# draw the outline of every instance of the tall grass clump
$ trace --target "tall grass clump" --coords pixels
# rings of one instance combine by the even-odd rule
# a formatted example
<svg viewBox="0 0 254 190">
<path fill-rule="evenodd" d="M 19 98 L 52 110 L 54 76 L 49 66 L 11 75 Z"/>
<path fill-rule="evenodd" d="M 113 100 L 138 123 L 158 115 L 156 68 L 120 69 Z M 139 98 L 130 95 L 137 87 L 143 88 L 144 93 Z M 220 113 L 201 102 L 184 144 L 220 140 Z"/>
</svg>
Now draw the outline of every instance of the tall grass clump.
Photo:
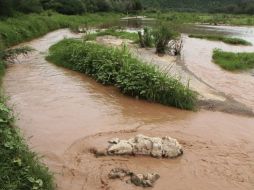
<svg viewBox="0 0 254 190">
<path fill-rule="evenodd" d="M 163 54 L 167 53 L 166 52 L 167 47 L 170 40 L 174 39 L 177 35 L 176 31 L 174 31 L 172 27 L 171 27 L 167 24 L 163 23 L 163 24 L 158 25 L 153 31 L 154 40 L 156 49 L 156 53 Z"/>
<path fill-rule="evenodd" d="M 228 44 L 237 45 L 252 45 L 251 43 L 243 39 L 237 38 L 228 37 L 219 35 L 210 35 L 206 34 L 208 35 L 200 34 L 192 34 L 188 36 L 191 38 L 197 38 L 210 40 L 215 41 L 221 41 Z"/>
<path fill-rule="evenodd" d="M 149 27 L 145 27 L 143 31 L 143 35 L 141 31 L 138 32 L 139 39 L 139 43 L 142 48 L 147 47 L 153 47 L 154 43 L 154 40 L 152 35 L 152 31 Z"/>
<path fill-rule="evenodd" d="M 250 69 L 254 68 L 254 53 L 239 53 L 227 52 L 217 49 L 216 48 L 213 52 L 213 58 L 214 62 L 220 66 L 224 69 L 232 71 L 239 70 L 243 70 Z"/>
<path fill-rule="evenodd" d="M 190 90 L 188 86 L 185 86 L 178 80 L 161 72 L 154 66 L 142 62 L 130 54 L 126 48 L 119 49 L 106 47 L 102 45 L 70 39 L 66 39 L 53 46 L 50 49 L 50 53 L 47 59 L 56 64 L 76 71 L 84 73 L 92 77 L 99 82 L 106 85 L 113 85 L 120 89 L 122 93 L 142 99 L 167 105 L 174 106 L 178 108 L 191 110 L 195 108 L 196 100 L 196 93 Z"/>
</svg>

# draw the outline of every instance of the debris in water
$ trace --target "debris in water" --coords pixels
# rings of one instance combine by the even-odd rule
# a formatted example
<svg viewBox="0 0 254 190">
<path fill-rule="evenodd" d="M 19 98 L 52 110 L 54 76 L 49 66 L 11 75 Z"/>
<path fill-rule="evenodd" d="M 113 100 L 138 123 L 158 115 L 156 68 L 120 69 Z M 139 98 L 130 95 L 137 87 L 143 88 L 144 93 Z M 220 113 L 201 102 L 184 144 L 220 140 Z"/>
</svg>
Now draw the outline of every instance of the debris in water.
<svg viewBox="0 0 254 190">
<path fill-rule="evenodd" d="M 160 137 L 149 137 L 142 135 L 137 135 L 137 136 L 128 140 L 120 140 L 117 138 L 115 138 L 108 142 L 111 144 L 107 150 L 108 155 L 148 155 L 153 157 L 164 158 L 174 158 L 179 156 L 183 154 L 183 151 L 181 146 L 176 139 L 175 139 L 168 137 L 158 138 Z"/>
<path fill-rule="evenodd" d="M 160 178 L 159 174 L 150 173 L 144 174 L 136 174 L 126 169 L 120 168 L 113 168 L 108 175 L 109 178 L 112 179 L 118 179 L 123 180 L 127 177 L 129 177 L 130 178 L 126 180 L 126 183 L 131 183 L 137 186 L 148 187 L 153 187 L 154 183 Z"/>
</svg>

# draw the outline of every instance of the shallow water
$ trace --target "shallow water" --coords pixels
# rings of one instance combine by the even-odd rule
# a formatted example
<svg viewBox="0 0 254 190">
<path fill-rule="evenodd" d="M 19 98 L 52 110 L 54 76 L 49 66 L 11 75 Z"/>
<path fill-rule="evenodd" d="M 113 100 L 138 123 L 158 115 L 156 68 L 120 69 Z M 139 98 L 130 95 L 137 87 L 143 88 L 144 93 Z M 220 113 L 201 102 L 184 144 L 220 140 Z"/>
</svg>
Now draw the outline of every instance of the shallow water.
<svg viewBox="0 0 254 190">
<path fill-rule="evenodd" d="M 6 94 L 10 96 L 9 104 L 13 105 L 18 117 L 17 124 L 21 129 L 33 150 L 44 156 L 43 159 L 55 174 L 58 190 L 129 189 L 139 189 L 124 182 L 107 180 L 107 172 L 114 167 L 125 167 L 137 172 L 157 172 L 162 176 L 155 185 L 154 189 L 162 190 L 166 187 L 174 187 L 174 189 L 202 189 L 206 190 L 223 189 L 251 190 L 254 186 L 254 118 L 232 115 L 219 112 L 200 111 L 196 112 L 183 111 L 173 108 L 138 100 L 124 96 L 112 87 L 106 87 L 81 74 L 55 66 L 44 59 L 45 54 L 49 46 L 66 37 L 79 37 L 68 30 L 63 29 L 51 33 L 41 38 L 25 44 L 30 45 L 38 51 L 33 53 L 27 57 L 20 57 L 19 64 L 9 65 L 3 83 Z M 96 158 L 88 151 L 92 147 L 105 147 L 106 141 L 113 137 L 128 138 L 139 133 L 152 136 L 170 136 L 178 139 L 184 148 L 184 155 L 180 158 L 172 160 L 137 157 L 108 157 Z"/>
<path fill-rule="evenodd" d="M 242 103 L 254 110 L 254 75 L 253 77 L 254 70 L 245 71 L 241 72 L 232 72 L 224 70 L 217 65 L 212 62 L 212 55 L 213 49 L 218 48 L 224 51 L 237 52 L 254 52 L 254 46 L 234 46 L 226 44 L 222 42 L 218 42 L 205 40 L 200 39 L 190 38 L 189 39 L 187 35 L 183 35 L 184 42 L 184 46 L 182 55 L 182 59 L 187 68 L 193 73 L 197 76 L 203 81 L 219 91 L 236 100 L 237 101 Z M 220 26 L 200 26 L 200 30 L 202 29 L 204 32 L 209 31 L 217 32 L 226 34 L 230 36 L 243 38 L 249 41 L 254 44 L 254 27 L 242 27 Z"/>
</svg>

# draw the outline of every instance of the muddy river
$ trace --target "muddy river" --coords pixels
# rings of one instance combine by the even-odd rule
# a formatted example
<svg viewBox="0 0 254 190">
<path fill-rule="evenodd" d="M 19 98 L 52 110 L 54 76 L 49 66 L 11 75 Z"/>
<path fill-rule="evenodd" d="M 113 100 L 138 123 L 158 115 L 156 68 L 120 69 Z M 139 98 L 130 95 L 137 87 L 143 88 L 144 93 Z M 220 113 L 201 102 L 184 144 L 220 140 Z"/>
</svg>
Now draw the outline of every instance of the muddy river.
<svg viewBox="0 0 254 190">
<path fill-rule="evenodd" d="M 252 190 L 254 186 L 254 118 L 246 116 L 201 110 L 196 112 L 186 111 L 138 100 L 122 95 L 114 87 L 106 87 L 79 73 L 64 69 L 47 62 L 44 58 L 49 46 L 66 37 L 80 37 L 66 29 L 62 29 L 48 34 L 42 38 L 26 43 L 37 50 L 28 56 L 19 58 L 19 64 L 9 65 L 3 83 L 6 94 L 10 97 L 9 104 L 13 106 L 18 118 L 16 123 L 21 129 L 31 148 L 42 156 L 44 161 L 55 175 L 57 189 L 61 190 L 134 189 L 141 189 L 121 181 L 108 179 L 107 174 L 112 168 L 119 167 L 127 168 L 137 173 L 156 172 L 162 177 L 156 182 L 154 189 L 159 190 L 171 189 L 178 190 L 195 189 L 210 190 Z M 211 49 L 216 46 L 226 50 L 239 51 L 251 51 L 252 46 L 247 49 L 240 47 L 233 47 L 220 43 L 189 38 L 185 35 L 184 63 L 194 77 L 198 78 L 211 88 L 228 96 L 232 96 L 236 100 L 254 109 L 254 87 L 252 71 L 243 73 L 229 73 L 224 71 L 212 64 L 209 58 Z M 146 157 L 103 157 L 97 158 L 88 151 L 92 147 L 104 147 L 106 142 L 113 137 L 128 138 L 138 134 L 143 134 L 151 136 L 170 136 L 179 140 L 185 150 L 182 157 L 175 159 L 158 159 Z M 188 48 L 189 44 L 194 44 L 190 52 Z"/>
</svg>

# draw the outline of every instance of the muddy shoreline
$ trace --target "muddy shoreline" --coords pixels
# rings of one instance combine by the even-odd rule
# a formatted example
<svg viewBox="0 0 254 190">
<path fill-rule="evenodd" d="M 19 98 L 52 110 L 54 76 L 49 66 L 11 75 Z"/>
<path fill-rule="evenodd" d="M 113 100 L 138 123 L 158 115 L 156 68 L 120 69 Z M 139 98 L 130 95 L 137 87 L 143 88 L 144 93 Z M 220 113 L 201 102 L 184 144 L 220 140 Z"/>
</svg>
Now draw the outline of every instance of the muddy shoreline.
<svg viewBox="0 0 254 190">
<path fill-rule="evenodd" d="M 119 167 L 125 168 L 138 173 L 154 172 L 160 174 L 161 178 L 156 183 L 154 190 L 164 190 L 166 186 L 181 190 L 189 189 L 220 190 L 230 189 L 235 190 L 252 190 L 254 186 L 254 139 L 254 118 L 245 116 L 201 109 L 195 112 L 181 110 L 127 97 L 121 94 L 113 87 L 107 87 L 100 84 L 82 74 L 59 67 L 47 62 L 44 58 L 50 46 L 65 37 L 79 37 L 65 28 L 48 34 L 41 38 L 25 43 L 38 50 L 27 57 L 20 58 L 20 64 L 9 65 L 3 84 L 6 93 L 10 98 L 8 104 L 13 105 L 18 118 L 17 123 L 32 149 L 40 155 L 53 173 L 54 173 L 58 190 L 70 190 L 131 189 L 135 190 L 140 188 L 133 185 L 127 185 L 122 181 L 108 179 L 108 173 L 112 168 Z M 91 147 L 101 148 L 105 147 L 107 141 L 115 137 L 123 139 L 132 137 L 138 134 L 161 137 L 169 136 L 178 140 L 184 148 L 184 155 L 176 159 L 161 159 L 139 156 L 132 157 L 128 156 L 106 157 L 96 158 L 90 151 Z M 205 86 L 197 85 L 205 93 Z M 165 62 L 163 57 L 159 62 Z"/>
</svg>

